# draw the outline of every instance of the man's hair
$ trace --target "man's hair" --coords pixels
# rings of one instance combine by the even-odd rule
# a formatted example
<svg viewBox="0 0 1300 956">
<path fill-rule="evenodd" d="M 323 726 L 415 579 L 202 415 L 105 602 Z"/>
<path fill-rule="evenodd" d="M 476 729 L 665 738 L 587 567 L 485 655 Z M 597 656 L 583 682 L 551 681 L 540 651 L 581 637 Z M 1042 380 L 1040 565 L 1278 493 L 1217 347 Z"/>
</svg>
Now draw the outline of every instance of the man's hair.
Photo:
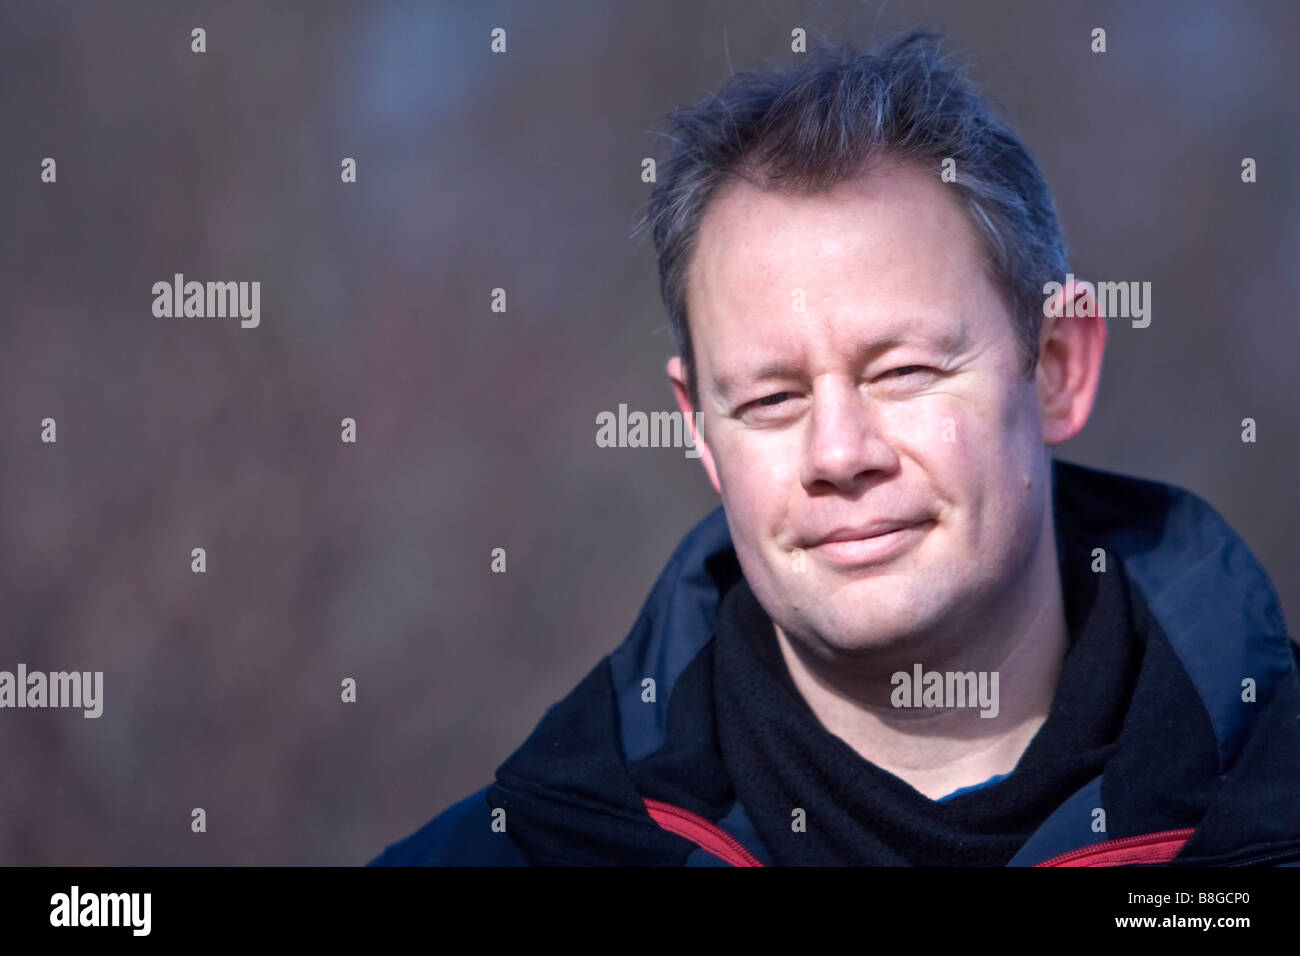
<svg viewBox="0 0 1300 956">
<path fill-rule="evenodd" d="M 818 192 L 863 174 L 886 159 L 919 163 L 940 175 L 945 158 L 955 161 L 953 188 L 992 262 L 993 276 L 1013 315 L 1022 372 L 1029 379 L 1036 367 L 1045 282 L 1063 281 L 1067 268 L 1066 250 L 1050 189 L 1027 148 L 958 70 L 939 53 L 940 35 L 916 31 L 887 40 L 870 52 L 859 52 L 849 44 L 823 45 L 798 56 L 794 67 L 752 70 L 734 74 L 715 96 L 668 114 L 672 144 L 636 233 L 651 228 L 659 263 L 660 289 L 685 370 L 692 404 L 700 408 L 686 297 L 688 272 L 705 208 L 722 186 L 737 181 L 786 194 Z"/>
</svg>

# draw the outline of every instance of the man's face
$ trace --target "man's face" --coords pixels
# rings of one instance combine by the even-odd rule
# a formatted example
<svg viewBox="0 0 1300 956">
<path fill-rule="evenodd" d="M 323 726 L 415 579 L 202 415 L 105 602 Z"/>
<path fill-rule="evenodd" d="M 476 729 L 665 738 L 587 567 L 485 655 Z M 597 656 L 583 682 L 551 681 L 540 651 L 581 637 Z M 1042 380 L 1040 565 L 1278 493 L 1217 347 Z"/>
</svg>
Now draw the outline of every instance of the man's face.
<svg viewBox="0 0 1300 956">
<path fill-rule="evenodd" d="M 1022 587 L 1041 536 L 1049 531 L 1049 470 L 1034 380 L 1022 378 L 1009 310 L 987 272 L 986 257 L 948 184 L 917 167 L 892 165 L 818 195 L 783 196 L 738 183 L 719 194 L 705 213 L 690 276 L 688 298 L 700 395 L 702 461 L 722 498 L 739 561 L 757 597 L 782 630 L 821 652 L 902 651 L 939 640 L 948 645 L 973 621 L 995 622 Z"/>
</svg>

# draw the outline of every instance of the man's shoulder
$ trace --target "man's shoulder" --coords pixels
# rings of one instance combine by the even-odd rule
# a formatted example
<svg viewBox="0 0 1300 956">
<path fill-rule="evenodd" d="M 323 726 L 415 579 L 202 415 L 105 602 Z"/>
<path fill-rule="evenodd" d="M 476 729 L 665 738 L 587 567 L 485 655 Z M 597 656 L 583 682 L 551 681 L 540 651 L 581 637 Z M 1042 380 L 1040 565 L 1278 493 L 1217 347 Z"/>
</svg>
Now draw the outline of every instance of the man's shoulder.
<svg viewBox="0 0 1300 956">
<path fill-rule="evenodd" d="M 644 706 L 645 675 L 655 675 L 656 693 L 666 700 L 680 675 L 710 640 L 720 593 L 738 572 L 723 509 L 717 508 L 688 530 L 654 584 L 628 635 L 600 660 L 574 689 L 548 708 L 534 731 L 498 770 L 498 788 L 504 771 L 506 782 L 517 787 L 521 778 L 528 781 L 527 793 L 513 792 L 517 800 L 538 792 L 594 794 L 650 823 L 638 796 L 629 805 L 625 760 L 642 758 L 662 748 L 668 732 L 663 709 Z M 518 843 L 505 832 L 494 831 L 488 784 L 442 812 L 410 836 L 390 846 L 368 865 L 473 865 L 498 866 L 531 865 Z M 510 809 L 512 824 L 527 809 Z M 554 829 L 556 821 L 548 820 L 542 830 Z"/>
<path fill-rule="evenodd" d="M 492 811 L 486 796 L 489 787 L 485 786 L 440 813 L 410 836 L 388 846 L 381 855 L 370 862 L 368 866 L 527 866 L 528 862 L 506 832 L 496 832 L 492 826 Z"/>
<path fill-rule="evenodd" d="M 1279 656 L 1289 643 L 1280 600 L 1265 568 L 1233 526 L 1207 499 L 1179 485 L 1087 467 L 1057 459 L 1053 463 L 1054 500 L 1059 527 L 1065 524 L 1078 539 L 1118 555 L 1132 581 L 1160 607 L 1157 612 L 1169 630 L 1205 630 L 1202 614 L 1214 611 L 1229 630 L 1265 636 L 1270 653 Z"/>
</svg>

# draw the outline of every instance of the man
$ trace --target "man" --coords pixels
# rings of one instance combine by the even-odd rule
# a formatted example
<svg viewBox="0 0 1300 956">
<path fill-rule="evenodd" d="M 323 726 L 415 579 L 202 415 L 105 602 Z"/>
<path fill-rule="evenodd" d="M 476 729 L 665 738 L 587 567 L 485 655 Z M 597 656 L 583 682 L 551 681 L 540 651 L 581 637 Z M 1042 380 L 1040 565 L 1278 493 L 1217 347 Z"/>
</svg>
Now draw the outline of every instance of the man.
<svg viewBox="0 0 1300 956">
<path fill-rule="evenodd" d="M 718 96 L 675 116 L 674 149 L 647 215 L 660 257 L 661 285 L 681 352 L 666 369 L 680 410 L 699 426 L 696 446 L 723 506 L 689 533 L 661 576 L 630 635 L 548 714 L 488 785 L 376 859 L 375 864 L 962 865 L 1300 862 L 1300 693 L 1296 655 L 1267 575 L 1219 514 L 1186 490 L 1054 461 L 1051 449 L 1081 431 L 1094 403 L 1108 330 L 1089 285 L 1071 283 L 1051 194 L 1026 148 L 937 54 L 931 37 L 916 33 L 862 56 L 847 48 L 815 51 L 795 70 L 735 75 Z"/>
</svg>

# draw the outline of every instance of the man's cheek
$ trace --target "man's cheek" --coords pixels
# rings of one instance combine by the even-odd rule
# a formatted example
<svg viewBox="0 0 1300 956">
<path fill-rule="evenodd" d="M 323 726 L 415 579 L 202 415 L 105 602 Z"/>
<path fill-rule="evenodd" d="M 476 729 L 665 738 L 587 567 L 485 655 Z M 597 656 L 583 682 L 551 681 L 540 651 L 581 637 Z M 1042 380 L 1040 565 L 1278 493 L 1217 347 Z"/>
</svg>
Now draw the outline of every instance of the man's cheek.
<svg viewBox="0 0 1300 956">
<path fill-rule="evenodd" d="M 768 459 L 743 446 L 724 449 L 715 460 L 720 482 L 726 490 L 723 502 L 734 506 L 738 512 L 751 517 L 763 510 L 764 502 L 779 491 L 767 469 L 769 465 Z"/>
</svg>

